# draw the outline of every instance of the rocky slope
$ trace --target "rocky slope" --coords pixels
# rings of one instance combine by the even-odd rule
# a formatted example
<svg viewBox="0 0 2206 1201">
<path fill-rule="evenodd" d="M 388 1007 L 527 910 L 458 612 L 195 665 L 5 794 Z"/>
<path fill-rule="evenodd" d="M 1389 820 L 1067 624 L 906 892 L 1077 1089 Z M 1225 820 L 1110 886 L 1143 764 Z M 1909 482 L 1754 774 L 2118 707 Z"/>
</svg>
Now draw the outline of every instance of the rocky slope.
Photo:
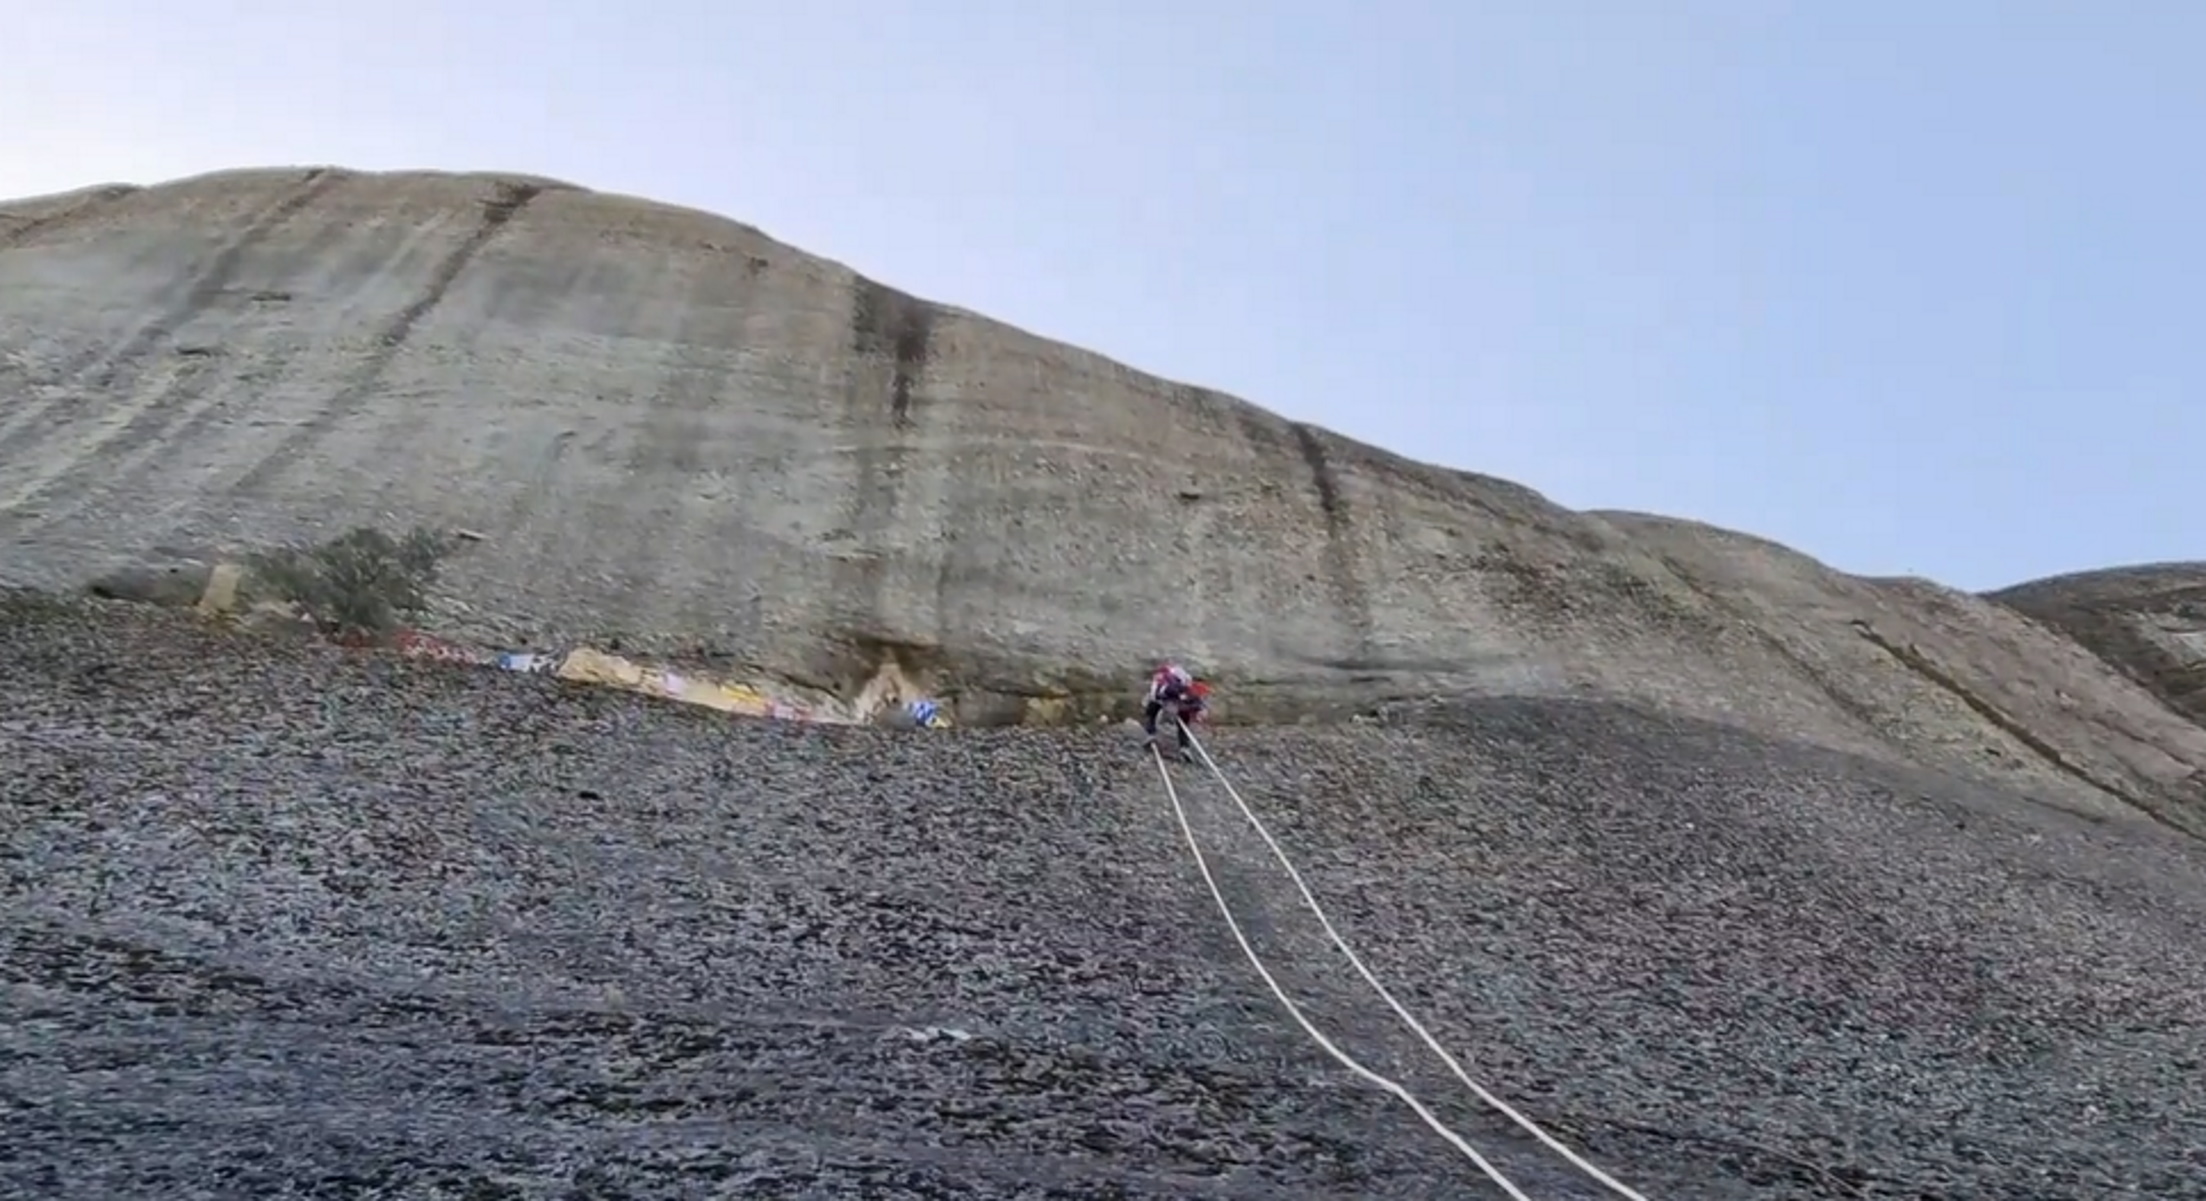
<svg viewBox="0 0 2206 1201">
<path fill-rule="evenodd" d="M 577 686 L 229 635 L 159 610 L 8 599 L 0 628 L 0 1196 L 56 1201 L 173 1196 L 444 1197 L 1434 1198 L 1500 1196 L 1395 1101 L 1339 1071 L 1288 1022 L 1228 941 L 1149 766 L 1117 732 L 1009 729 L 931 736 L 753 722 Z M 1373 967 L 1482 1081 L 1649 1197 L 1707 1199 L 2205 1197 L 2206 852 L 2149 820 L 2090 820 L 1950 778 L 1609 702 L 1516 698 L 1411 705 L 1363 726 L 1219 730 L 1211 741 Z M 1466 1097 L 1327 949 L 1279 872 L 1215 788 L 1175 768 L 1225 891 L 1289 991 L 1345 1050 L 1400 1078 L 1542 1200 L 1600 1197 Z"/>
<path fill-rule="evenodd" d="M 304 170 L 243 172 L 0 204 L 0 581 L 66 591 L 129 573 L 155 598 L 189 604 L 213 561 L 362 524 L 468 529 L 439 610 L 443 631 L 509 646 L 589 642 L 720 660 L 848 693 L 890 661 L 950 696 L 965 723 L 1071 724 L 1126 709 L 1128 683 L 1155 653 L 1192 654 L 1222 685 L 1217 748 L 1375 969 L 1488 1084 L 1653 1198 L 2204 1197 L 2206 733 L 2192 670 L 2200 570 L 2163 568 L 2042 582 L 1979 598 L 1917 580 L 1859 579 L 1750 536 L 1644 514 L 1571 512 L 1511 483 L 1422 465 L 877 284 L 728 220 L 534 178 Z M 1148 766 L 1114 729 L 985 729 L 948 736 L 754 723 L 535 678 L 412 663 L 218 631 L 181 612 L 6 594 L 0 616 L 0 1197 L 209 1195 L 492 1197 L 1484 1197 L 1472 1167 L 1388 1098 L 1337 1069 L 1282 1014 L 1226 936 Z M 1227 896 L 1290 992 L 1348 1051 L 1399 1077 L 1542 1199 L 1601 1196 L 1473 1102 L 1347 971 L 1217 788 L 1178 772 Z M 1152 605 L 1194 556 L 1213 582 L 1186 605 Z"/>
<path fill-rule="evenodd" d="M 1857 580 L 1766 542 L 1655 517 L 1571 512 L 1504 481 L 1424 465 L 885 286 L 726 219 L 540 179 L 316 169 L 246 171 L 0 204 L 0 583 L 71 589 L 120 567 L 146 570 L 365 524 L 429 524 L 481 535 L 451 570 L 447 631 L 512 646 L 615 641 L 641 652 L 692 653 L 847 695 L 889 660 L 949 697 L 963 723 L 1072 721 L 1124 709 L 1127 685 L 1156 654 L 1190 655 L 1228 688 L 1221 718 L 1266 721 L 1423 695 L 1605 696 L 1883 759 L 1955 770 L 2091 812 L 2136 808 L 2191 830 L 2206 828 L 2206 731 L 2048 626 L 1981 599 L 1918 582 Z M 1194 560 L 1209 584 L 1191 595 L 1172 588 Z"/>
<path fill-rule="evenodd" d="M 2206 562 L 2159 564 L 2065 575 L 2015 586 L 1988 594 L 1988 598 L 2028 615 L 2071 636 L 2120 671 L 2158 695 L 2172 710 L 2206 724 Z"/>
</svg>

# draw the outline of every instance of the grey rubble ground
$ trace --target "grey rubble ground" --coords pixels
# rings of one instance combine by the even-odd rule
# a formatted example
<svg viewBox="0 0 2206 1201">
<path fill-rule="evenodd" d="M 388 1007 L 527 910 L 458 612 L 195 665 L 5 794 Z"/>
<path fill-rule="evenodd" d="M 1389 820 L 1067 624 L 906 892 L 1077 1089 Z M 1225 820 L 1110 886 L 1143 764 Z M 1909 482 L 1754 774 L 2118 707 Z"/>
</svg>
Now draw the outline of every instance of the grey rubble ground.
<svg viewBox="0 0 2206 1201">
<path fill-rule="evenodd" d="M 0 1193 L 22 1198 L 345 1197 L 1490 1197 L 1466 1163 L 1389 1098 L 1347 1076 L 1291 1028 L 1225 936 L 1147 764 L 1113 733 L 1007 729 L 937 736 L 757 723 L 555 682 L 228 635 L 174 613 L 14 598 L 0 618 L 0 880 Z M 1365 727 L 1217 731 L 1212 741 L 1376 970 L 1488 1084 L 1655 1198 L 2206 1197 L 2206 861 L 2197 842 L 2141 819 L 2089 820 L 1940 777 L 1597 702 L 1498 699 L 1425 706 Z M 1482 1141 L 1541 1198 L 1588 1197 L 1444 1079 L 1332 957 L 1224 798 L 1181 771 L 1198 826 L 1256 940 L 1319 1024 Z"/>
</svg>

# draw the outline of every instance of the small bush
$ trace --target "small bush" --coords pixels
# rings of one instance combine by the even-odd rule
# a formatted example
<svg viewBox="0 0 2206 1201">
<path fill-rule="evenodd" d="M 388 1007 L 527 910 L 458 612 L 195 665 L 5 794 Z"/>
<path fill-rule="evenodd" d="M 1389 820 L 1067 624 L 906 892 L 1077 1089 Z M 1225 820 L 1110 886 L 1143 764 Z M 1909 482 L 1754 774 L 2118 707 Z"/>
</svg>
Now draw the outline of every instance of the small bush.
<svg viewBox="0 0 2206 1201">
<path fill-rule="evenodd" d="M 453 541 L 431 530 L 417 528 L 398 539 L 373 528 L 361 527 L 319 546 L 287 547 L 252 557 L 248 565 L 264 590 L 298 606 L 327 635 L 384 638 L 400 629 L 402 618 L 422 611 Z"/>
</svg>

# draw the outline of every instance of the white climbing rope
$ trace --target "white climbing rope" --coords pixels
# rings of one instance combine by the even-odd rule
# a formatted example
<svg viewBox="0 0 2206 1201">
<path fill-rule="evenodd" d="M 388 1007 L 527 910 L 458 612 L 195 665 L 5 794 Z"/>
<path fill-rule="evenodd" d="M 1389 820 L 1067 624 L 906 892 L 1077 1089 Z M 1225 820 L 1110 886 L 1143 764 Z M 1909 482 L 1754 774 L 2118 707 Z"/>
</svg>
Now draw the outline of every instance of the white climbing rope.
<svg viewBox="0 0 2206 1201">
<path fill-rule="evenodd" d="M 1336 1046 L 1306 1018 L 1303 1012 L 1272 975 L 1249 942 L 1211 872 L 1159 748 L 1151 744 L 1152 752 L 1169 800 L 1204 881 L 1228 927 L 1244 955 L 1289 1015 L 1321 1049 L 1357 1076 L 1386 1090 L 1414 1110 L 1429 1127 L 1453 1144 L 1514 1201 L 1531 1200 L 1460 1135 L 1441 1122 L 1434 1114 L 1402 1085 L 1367 1068 Z"/>
<path fill-rule="evenodd" d="M 1484 1102 L 1597 1182 L 1628 1201 L 1648 1201 L 1644 1195 L 1628 1187 L 1569 1148 L 1470 1077 L 1454 1056 L 1385 988 L 1335 928 L 1300 873 L 1261 820 L 1233 786 L 1195 735 L 1182 724 L 1190 745 L 1278 860 L 1335 946 L 1402 1021 L 1421 1038 L 1428 1047 L 1443 1060 L 1458 1079 Z"/>
</svg>

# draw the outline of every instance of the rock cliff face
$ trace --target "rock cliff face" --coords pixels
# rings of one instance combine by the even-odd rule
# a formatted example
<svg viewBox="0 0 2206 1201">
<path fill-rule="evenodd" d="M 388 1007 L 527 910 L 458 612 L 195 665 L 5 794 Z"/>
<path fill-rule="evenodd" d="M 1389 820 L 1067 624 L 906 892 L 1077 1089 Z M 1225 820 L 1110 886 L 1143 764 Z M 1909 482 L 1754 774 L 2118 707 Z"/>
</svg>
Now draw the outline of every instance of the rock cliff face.
<svg viewBox="0 0 2206 1201">
<path fill-rule="evenodd" d="M 1879 757 L 1983 776 L 2089 814 L 2136 814 L 2206 832 L 2206 727 L 2029 612 L 1919 582 L 1851 578 L 1784 548 L 1732 533 L 1643 515 L 1571 512 L 1509 482 L 1428 466 L 882 285 L 724 218 L 528 177 L 301 169 L 229 172 L 146 188 L 108 187 L 0 207 L 0 582 L 50 588 L 374 524 L 433 524 L 480 535 L 447 574 L 451 631 L 508 644 L 612 640 L 646 653 L 703 655 L 846 693 L 890 661 L 951 697 L 962 722 L 1084 720 L 1125 709 L 1138 674 L 1159 654 L 1186 656 L 1221 681 L 1224 719 L 1281 720 L 1433 694 L 1597 694 Z"/>
</svg>

